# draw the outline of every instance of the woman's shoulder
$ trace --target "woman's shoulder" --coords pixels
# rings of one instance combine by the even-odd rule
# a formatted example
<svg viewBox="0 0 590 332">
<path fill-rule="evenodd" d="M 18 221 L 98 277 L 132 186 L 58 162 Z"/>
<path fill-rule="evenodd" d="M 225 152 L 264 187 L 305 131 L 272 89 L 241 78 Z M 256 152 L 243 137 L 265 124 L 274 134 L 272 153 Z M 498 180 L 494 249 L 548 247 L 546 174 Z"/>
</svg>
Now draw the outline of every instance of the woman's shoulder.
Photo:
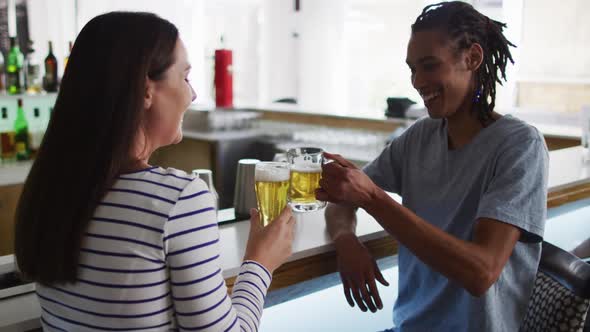
<svg viewBox="0 0 590 332">
<path fill-rule="evenodd" d="M 204 181 L 203 181 L 194 175 L 179 169 L 168 167 L 170 168 L 165 168 L 157 166 L 155 166 L 135 172 L 123 174 L 120 178 L 142 183 L 154 184 L 154 190 L 162 191 L 161 190 L 177 192 L 179 195 L 183 192 L 190 191 L 200 191 L 207 190 L 208 188 Z"/>
<path fill-rule="evenodd" d="M 176 179 L 181 180 L 186 182 L 190 182 L 197 178 L 196 176 L 190 173 L 188 173 L 182 170 L 170 167 L 166 168 L 161 167 L 157 166 L 152 173 L 152 174 L 156 173 L 162 176 L 166 179 Z"/>
</svg>

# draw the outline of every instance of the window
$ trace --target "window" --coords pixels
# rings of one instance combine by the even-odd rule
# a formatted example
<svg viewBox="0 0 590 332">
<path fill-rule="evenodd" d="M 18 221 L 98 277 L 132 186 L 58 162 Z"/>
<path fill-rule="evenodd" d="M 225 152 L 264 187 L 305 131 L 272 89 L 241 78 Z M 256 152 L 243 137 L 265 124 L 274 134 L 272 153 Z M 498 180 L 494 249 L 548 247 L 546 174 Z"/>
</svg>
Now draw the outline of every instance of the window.
<svg viewBox="0 0 590 332">
<path fill-rule="evenodd" d="M 300 11 L 295 10 L 294 0 L 176 0 L 172 1 L 150 0 L 52 0 L 52 7 L 45 1 L 28 1 L 31 36 L 38 46 L 35 57 L 41 62 L 46 53 L 46 40 L 54 40 L 56 57 L 63 59 L 67 52 L 67 44 L 88 20 L 101 13 L 114 10 L 137 10 L 154 12 L 176 24 L 188 49 L 193 68 L 191 79 L 198 96 L 197 103 L 213 108 L 213 55 L 215 49 L 221 47 L 220 36 L 224 37 L 224 46 L 233 50 L 234 102 L 237 106 L 267 106 L 278 99 L 297 99 L 299 109 L 349 115 L 381 115 L 386 107 L 385 99 L 390 96 L 407 97 L 420 103 L 420 98 L 412 87 L 405 59 L 411 25 L 424 6 L 439 1 L 381 0 L 300 0 Z M 590 23 L 586 16 L 590 13 L 590 3 L 585 0 L 510 0 L 471 0 L 472 5 L 493 19 L 509 23 L 505 35 L 518 46 L 512 50 L 517 65 L 508 67 L 508 82 L 498 89 L 497 104 L 500 111 L 516 107 L 569 111 L 578 111 L 581 104 L 590 104 Z"/>
</svg>

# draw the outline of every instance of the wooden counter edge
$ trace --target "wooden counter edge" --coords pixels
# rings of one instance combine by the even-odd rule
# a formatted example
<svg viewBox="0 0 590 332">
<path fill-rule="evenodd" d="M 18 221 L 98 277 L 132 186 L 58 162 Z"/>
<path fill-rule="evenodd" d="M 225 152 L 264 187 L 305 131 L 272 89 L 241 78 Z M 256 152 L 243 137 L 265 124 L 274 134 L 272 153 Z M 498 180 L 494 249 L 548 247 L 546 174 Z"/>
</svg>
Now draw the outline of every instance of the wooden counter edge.
<svg viewBox="0 0 590 332">
<path fill-rule="evenodd" d="M 547 208 L 553 208 L 569 203 L 590 197 L 590 182 L 580 184 L 569 187 L 559 190 L 548 193 L 547 204 Z"/>
<path fill-rule="evenodd" d="M 348 128 L 370 130 L 385 132 L 390 132 L 401 126 L 404 126 L 406 122 L 411 120 L 401 119 L 369 119 L 344 117 L 329 115 L 292 112 L 279 112 L 259 110 L 256 111 L 262 114 L 262 119 L 312 125 L 318 125 L 339 128 Z"/>
<path fill-rule="evenodd" d="M 275 111 L 258 109 L 254 111 L 262 113 L 262 119 L 312 125 L 318 125 L 339 128 L 348 128 L 370 130 L 381 132 L 391 132 L 400 126 L 405 127 L 417 120 L 415 119 L 391 118 L 378 119 L 360 118 L 322 114 L 305 113 L 284 111 L 279 112 Z M 548 134 L 544 134 L 545 141 L 550 151 L 577 146 L 580 145 L 580 139 L 569 137 L 558 137 Z"/>
<path fill-rule="evenodd" d="M 286 263 L 274 272 L 272 282 L 269 291 L 279 289 L 324 275 L 326 275 L 337 271 L 336 256 L 336 251 L 328 252 L 303 258 L 299 260 L 293 261 Z M 387 235 L 385 237 L 368 241 L 364 243 L 375 259 L 397 254 L 397 243 L 392 237 Z M 226 283 L 230 292 L 234 284 L 236 277 L 231 277 L 226 279 Z"/>
<path fill-rule="evenodd" d="M 269 290 L 274 290 L 282 288 L 325 275 L 332 273 L 337 272 L 336 252 L 334 251 L 323 253 L 287 263 L 280 267 L 274 274 L 272 283 Z M 590 182 L 549 193 L 547 203 L 548 208 L 553 208 L 582 199 L 590 197 Z M 397 252 L 397 243 L 392 237 L 387 235 L 385 237 L 368 241 L 364 243 L 374 257 L 378 259 L 383 257 L 395 255 Z M 226 283 L 230 291 L 235 281 L 235 277 L 226 278 Z"/>
</svg>

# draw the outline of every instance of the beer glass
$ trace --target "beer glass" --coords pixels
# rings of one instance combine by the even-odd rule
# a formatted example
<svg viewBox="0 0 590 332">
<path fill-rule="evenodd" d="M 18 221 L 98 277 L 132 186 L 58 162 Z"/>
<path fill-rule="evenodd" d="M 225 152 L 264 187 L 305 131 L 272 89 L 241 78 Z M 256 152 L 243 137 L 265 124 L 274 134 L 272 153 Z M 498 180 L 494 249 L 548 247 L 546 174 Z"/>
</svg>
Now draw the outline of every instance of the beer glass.
<svg viewBox="0 0 590 332">
<path fill-rule="evenodd" d="M 319 186 L 319 182 L 322 170 L 323 150 L 319 148 L 307 147 L 302 148 L 296 148 L 288 150 L 287 157 L 291 167 L 290 178 L 289 203 L 294 211 L 303 212 L 314 211 L 322 208 L 326 206 L 326 202 L 316 200 L 315 195 L 315 191 Z"/>
<path fill-rule="evenodd" d="M 260 213 L 262 225 L 266 226 L 279 216 L 287 203 L 287 197 L 289 185 L 289 164 L 285 162 L 258 162 L 255 167 L 255 189 L 258 209 Z"/>
</svg>

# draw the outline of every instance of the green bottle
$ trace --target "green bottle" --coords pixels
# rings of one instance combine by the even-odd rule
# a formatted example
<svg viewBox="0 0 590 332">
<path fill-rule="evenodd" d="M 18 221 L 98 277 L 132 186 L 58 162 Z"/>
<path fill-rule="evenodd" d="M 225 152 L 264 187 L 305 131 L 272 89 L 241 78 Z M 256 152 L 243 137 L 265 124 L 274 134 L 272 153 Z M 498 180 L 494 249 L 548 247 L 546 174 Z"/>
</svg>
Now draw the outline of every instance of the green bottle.
<svg viewBox="0 0 590 332">
<path fill-rule="evenodd" d="M 20 50 L 18 45 L 16 42 L 16 37 L 10 37 L 10 49 L 7 60 L 6 64 L 6 68 L 7 92 L 10 94 L 20 94 L 23 89 L 22 89 L 24 81 L 23 72 L 23 66 L 24 58 L 23 54 Z"/>
<path fill-rule="evenodd" d="M 28 124 L 22 105 L 22 100 L 18 98 L 17 116 L 14 123 L 15 140 L 16 156 L 17 160 L 28 160 L 30 157 L 30 152 L 29 137 Z"/>
</svg>

